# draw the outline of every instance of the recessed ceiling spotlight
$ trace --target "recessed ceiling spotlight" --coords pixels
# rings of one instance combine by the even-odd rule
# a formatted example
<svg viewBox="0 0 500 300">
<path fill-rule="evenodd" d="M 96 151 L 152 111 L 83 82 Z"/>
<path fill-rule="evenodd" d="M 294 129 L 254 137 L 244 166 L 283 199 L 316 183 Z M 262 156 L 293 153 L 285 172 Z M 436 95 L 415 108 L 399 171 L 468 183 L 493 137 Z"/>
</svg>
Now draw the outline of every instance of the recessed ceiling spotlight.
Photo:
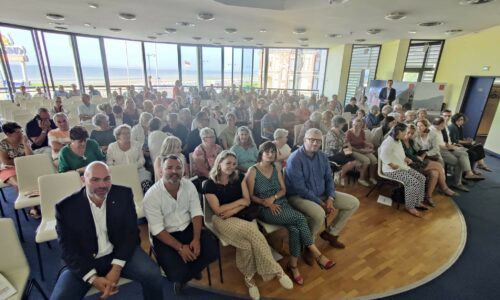
<svg viewBox="0 0 500 300">
<path fill-rule="evenodd" d="M 260 43 L 256 43 L 257 46 L 263 46 L 265 44 Z"/>
<path fill-rule="evenodd" d="M 164 35 L 163 34 L 162 32 L 158 32 L 154 34 L 158 36 Z"/>
<path fill-rule="evenodd" d="M 147 38 L 155 40 L 153 39 L 157 39 L 157 37 L 155 36 L 147 36 Z"/>
<path fill-rule="evenodd" d="M 458 3 L 461 5 L 477 5 L 489 3 L 495 1 L 493 0 L 463 0 Z"/>
<path fill-rule="evenodd" d="M 48 13 L 47 15 L 46 13 L 46 17 L 51 20 L 60 21 L 64 20 L 66 18 L 63 15 L 51 13 Z"/>
<path fill-rule="evenodd" d="M 177 32 L 177 29 L 173 28 L 165 28 L 165 32 L 169 34 L 172 34 Z"/>
<path fill-rule="evenodd" d="M 202 12 L 198 14 L 198 19 L 201 20 L 206 21 L 210 21 L 215 19 L 214 15 L 211 13 L 206 12 Z"/>
<path fill-rule="evenodd" d="M 243 39 L 246 41 L 252 41 L 253 39 L 253 37 L 244 37 Z"/>
<path fill-rule="evenodd" d="M 437 21 L 430 21 L 432 22 L 427 22 L 419 23 L 418 25 L 422 27 L 429 27 L 438 26 L 444 24 L 443 22 Z"/>
<path fill-rule="evenodd" d="M 410 34 L 415 34 L 418 32 L 414 30 L 411 30 L 407 32 Z"/>
<path fill-rule="evenodd" d="M 131 21 L 136 20 L 136 15 L 129 13 L 119 13 L 119 17 L 124 20 L 129 20 Z"/>
<path fill-rule="evenodd" d="M 222 40 L 226 40 L 225 39 L 224 37 L 218 37 L 218 39 Z"/>
<path fill-rule="evenodd" d="M 403 12 L 392 12 L 388 14 L 385 17 L 386 20 L 392 20 L 390 21 L 396 20 L 400 20 L 405 18 L 406 16 L 407 15 Z"/>
<path fill-rule="evenodd" d="M 327 34 L 326 36 L 330 38 L 341 38 L 342 36 L 342 34 Z"/>
<path fill-rule="evenodd" d="M 49 22 L 49 25 L 56 26 L 66 26 L 66 24 L 62 22 Z"/>
<path fill-rule="evenodd" d="M 308 31 L 304 28 L 295 28 L 293 31 L 294 34 L 303 34 L 307 32 Z"/>
<path fill-rule="evenodd" d="M 349 1 L 350 0 L 329 0 L 329 3 L 330 5 L 335 4 L 343 4 Z"/>
<path fill-rule="evenodd" d="M 66 30 L 69 28 L 62 26 L 56 26 L 53 28 L 60 30 Z"/>
<path fill-rule="evenodd" d="M 202 38 L 198 36 L 194 36 L 193 38 L 192 36 L 192 39 L 198 41 L 202 39 Z"/>
<path fill-rule="evenodd" d="M 91 8 L 95 9 L 99 7 L 99 5 L 94 3 L 88 3 L 88 6 Z"/>
<path fill-rule="evenodd" d="M 236 42 L 233 40 L 228 40 L 228 42 L 232 43 Z"/>
<path fill-rule="evenodd" d="M 237 29 L 235 28 L 225 28 L 225 32 L 231 34 L 237 32 Z"/>
<path fill-rule="evenodd" d="M 176 25 L 184 27 L 194 27 L 195 25 L 195 24 L 188 22 L 180 21 L 182 22 L 176 22 Z"/>
<path fill-rule="evenodd" d="M 84 23 L 84 26 L 87 27 L 91 27 L 91 24 L 89 23 Z"/>
<path fill-rule="evenodd" d="M 310 45 L 306 44 L 300 44 L 301 47 L 307 47 Z"/>
<path fill-rule="evenodd" d="M 310 41 L 309 40 L 309 39 L 305 37 L 297 39 L 302 42 Z"/>
<path fill-rule="evenodd" d="M 368 29 L 366 33 L 370 35 L 372 35 L 380 33 L 382 30 L 380 29 Z"/>
<path fill-rule="evenodd" d="M 263 28 L 258 31 L 261 33 L 266 33 L 267 31 L 267 30 Z"/>
<path fill-rule="evenodd" d="M 213 42 L 214 45 L 221 45 L 221 43 L 219 42 Z"/>
<path fill-rule="evenodd" d="M 119 28 L 118 28 L 109 28 L 109 30 L 115 32 L 119 32 L 123 30 Z"/>
<path fill-rule="evenodd" d="M 444 33 L 449 35 L 459 33 L 463 31 L 462 29 L 450 29 L 452 30 L 448 30 Z"/>
<path fill-rule="evenodd" d="M 355 42 L 362 43 L 360 42 L 364 42 L 367 40 L 365 39 L 356 39 Z"/>
<path fill-rule="evenodd" d="M 284 42 L 280 41 L 277 41 L 274 43 L 278 44 L 282 44 Z"/>
</svg>

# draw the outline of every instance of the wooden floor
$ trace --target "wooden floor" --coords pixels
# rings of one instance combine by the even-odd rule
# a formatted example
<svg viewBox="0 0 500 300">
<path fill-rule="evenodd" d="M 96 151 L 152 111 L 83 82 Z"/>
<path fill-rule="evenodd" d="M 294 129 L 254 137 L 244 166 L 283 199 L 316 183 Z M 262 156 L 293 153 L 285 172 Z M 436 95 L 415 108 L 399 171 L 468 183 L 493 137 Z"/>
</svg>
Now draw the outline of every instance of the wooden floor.
<svg viewBox="0 0 500 300">
<path fill-rule="evenodd" d="M 433 199 L 437 203 L 437 207 L 426 213 L 423 219 L 416 218 L 405 212 L 403 208 L 399 210 L 376 203 L 379 192 L 375 190 L 369 198 L 365 197 L 368 189 L 358 185 L 350 185 L 345 188 L 337 190 L 352 194 L 359 198 L 361 203 L 359 210 L 351 219 L 342 233 L 340 240 L 347 245 L 346 249 L 340 250 L 331 248 L 327 243 L 318 237 L 316 244 L 324 254 L 335 260 L 337 264 L 333 269 L 325 271 L 316 266 L 311 267 L 299 260 L 299 267 L 305 281 L 304 287 L 296 286 L 290 291 L 283 289 L 276 280 L 264 282 L 258 277 L 257 284 L 263 298 L 288 299 L 335 299 L 365 297 L 372 298 L 395 293 L 409 289 L 424 283 L 434 278 L 450 267 L 464 248 L 466 236 L 466 228 L 462 215 L 451 199 L 442 195 L 435 195 Z M 192 285 L 235 296 L 248 297 L 242 276 L 235 266 L 235 250 L 231 247 L 221 248 L 224 282 L 220 283 L 217 262 L 211 265 L 212 288 L 208 287 L 208 280 L 205 272 L 203 280 L 196 282 L 192 281 Z M 286 231 L 281 231 L 268 238 L 270 243 L 283 254 L 287 253 Z M 149 243 L 143 226 L 142 231 L 143 248 L 149 249 Z M 286 256 L 280 263 L 284 267 L 288 259 Z M 388 195 L 388 189 L 382 189 L 382 193 Z"/>
</svg>

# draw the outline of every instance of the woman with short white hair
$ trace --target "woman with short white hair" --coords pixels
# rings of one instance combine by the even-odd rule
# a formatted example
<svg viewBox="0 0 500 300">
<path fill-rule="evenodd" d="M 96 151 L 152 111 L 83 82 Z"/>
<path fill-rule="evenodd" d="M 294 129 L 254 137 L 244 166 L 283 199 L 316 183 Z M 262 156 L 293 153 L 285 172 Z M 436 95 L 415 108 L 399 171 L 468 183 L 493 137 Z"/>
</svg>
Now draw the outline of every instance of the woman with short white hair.
<svg viewBox="0 0 500 300">
<path fill-rule="evenodd" d="M 143 191 L 146 192 L 152 184 L 151 177 L 151 173 L 147 171 L 144 167 L 145 160 L 142 149 L 142 145 L 131 139 L 131 129 L 129 125 L 125 124 L 115 127 L 114 132 L 116 142 L 111 143 L 108 148 L 107 155 L 107 162 L 108 166 L 129 164 L 133 164 L 137 167 Z"/>
<path fill-rule="evenodd" d="M 291 153 L 291 149 L 289 145 L 287 144 L 288 138 L 288 134 L 289 134 L 288 130 L 282 129 L 283 128 L 279 128 L 275 130 L 274 135 L 274 139 L 273 143 L 276 145 L 277 151 L 277 155 L 276 162 L 279 167 L 283 167 L 283 169 L 286 165 L 286 162 Z"/>
<path fill-rule="evenodd" d="M 197 146 L 193 152 L 192 156 L 193 160 L 191 163 L 193 164 L 193 172 L 192 176 L 197 176 L 201 178 L 199 179 L 207 178 L 212 167 L 218 154 L 222 151 L 222 147 L 216 144 L 216 138 L 214 130 L 208 127 L 203 127 L 200 131 L 199 135 L 201 139 L 201 144 Z"/>
<path fill-rule="evenodd" d="M 140 115 L 139 119 L 139 123 L 132 127 L 131 134 L 131 139 L 136 142 L 140 144 L 143 150 L 149 152 L 147 142 L 148 142 L 149 128 L 149 122 L 153 119 L 153 115 L 147 112 L 142 112 Z"/>
</svg>

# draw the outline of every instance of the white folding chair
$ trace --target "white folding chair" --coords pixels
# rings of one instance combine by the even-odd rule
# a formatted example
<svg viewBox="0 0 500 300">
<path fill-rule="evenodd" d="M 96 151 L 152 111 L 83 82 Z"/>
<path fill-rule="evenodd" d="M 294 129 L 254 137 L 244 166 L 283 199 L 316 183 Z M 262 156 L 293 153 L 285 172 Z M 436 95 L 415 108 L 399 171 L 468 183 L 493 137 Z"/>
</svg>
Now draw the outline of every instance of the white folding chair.
<svg viewBox="0 0 500 300">
<path fill-rule="evenodd" d="M 383 180 L 379 180 L 376 185 L 373 186 L 367 194 L 366 197 L 368 197 L 374 189 L 378 187 L 379 189 L 385 183 L 391 182 L 395 182 L 399 188 L 400 186 L 404 187 L 404 183 L 401 181 L 392 178 L 385 175 L 382 170 L 382 165 L 383 163 L 381 158 L 380 157 L 380 151 L 381 149 L 379 147 L 378 152 L 377 166 L 377 170 L 378 176 Z M 399 204 L 398 202 L 398 206 L 399 208 Z"/>
<path fill-rule="evenodd" d="M 29 279 L 30 271 L 30 267 L 20 243 L 12 220 L 7 218 L 0 218 L 0 236 L 2 237 L 2 241 L 0 244 L 0 272 L 13 286 L 17 291 L 17 293 L 7 299 L 12 300 L 27 299 L 33 287 L 35 287 L 40 293 L 44 300 L 48 300 L 48 298 L 43 291 L 38 283 L 35 279 Z"/>
<path fill-rule="evenodd" d="M 143 196 L 143 191 L 140 182 L 137 166 L 133 164 L 129 164 L 127 165 L 123 165 L 111 166 L 109 167 L 111 178 L 113 184 L 125 186 L 131 188 L 133 193 L 135 206 L 136 206 L 136 211 L 138 218 L 143 218 L 144 216 L 142 204 Z"/>
<path fill-rule="evenodd" d="M 79 190 L 81 188 L 82 184 L 79 173 L 75 171 L 72 171 L 64 173 L 45 175 L 38 177 L 38 183 L 40 195 L 40 202 L 42 217 L 41 222 L 37 229 L 35 238 L 38 261 L 42 280 L 44 280 L 44 273 L 39 244 L 45 242 L 57 239 L 57 234 L 55 228 L 56 223 L 55 214 L 55 204 L 64 198 Z"/>
<path fill-rule="evenodd" d="M 40 204 L 40 199 L 38 187 L 38 177 L 43 176 L 41 175 L 55 174 L 56 170 L 52 162 L 52 160 L 49 154 L 39 154 L 35 155 L 31 155 L 18 157 L 14 159 L 19 192 L 14 204 L 16 219 L 19 231 L 21 241 L 24 242 L 24 239 L 20 222 L 19 215 L 17 210 L 36 206 Z"/>
</svg>

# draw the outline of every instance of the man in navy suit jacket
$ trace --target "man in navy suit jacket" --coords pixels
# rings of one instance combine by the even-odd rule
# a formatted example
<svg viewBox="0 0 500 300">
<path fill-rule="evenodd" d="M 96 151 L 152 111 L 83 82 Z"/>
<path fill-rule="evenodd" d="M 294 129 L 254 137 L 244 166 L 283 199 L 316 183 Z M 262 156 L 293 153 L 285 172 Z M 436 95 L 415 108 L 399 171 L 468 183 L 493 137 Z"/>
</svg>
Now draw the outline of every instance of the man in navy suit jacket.
<svg viewBox="0 0 500 300">
<path fill-rule="evenodd" d="M 382 89 L 379 94 L 379 98 L 380 102 L 379 107 L 380 105 L 380 110 L 387 104 L 391 105 L 392 107 L 392 103 L 396 98 L 396 91 L 393 87 L 392 89 L 393 81 L 394 80 L 388 80 L 387 83 L 387 87 Z"/>
<path fill-rule="evenodd" d="M 140 243 L 137 225 L 137 217 L 131 189 L 127 187 L 112 185 L 108 167 L 103 162 L 93 162 L 87 166 L 84 175 L 85 187 L 56 204 L 56 216 L 57 222 L 56 229 L 63 259 L 67 265 L 61 274 L 54 289 L 51 299 L 82 299 L 89 289 L 93 286 L 102 292 L 101 298 L 106 298 L 118 292 L 117 284 L 121 276 L 139 282 L 142 286 L 144 299 L 163 299 L 162 278 L 158 267 L 140 247 Z"/>
</svg>

